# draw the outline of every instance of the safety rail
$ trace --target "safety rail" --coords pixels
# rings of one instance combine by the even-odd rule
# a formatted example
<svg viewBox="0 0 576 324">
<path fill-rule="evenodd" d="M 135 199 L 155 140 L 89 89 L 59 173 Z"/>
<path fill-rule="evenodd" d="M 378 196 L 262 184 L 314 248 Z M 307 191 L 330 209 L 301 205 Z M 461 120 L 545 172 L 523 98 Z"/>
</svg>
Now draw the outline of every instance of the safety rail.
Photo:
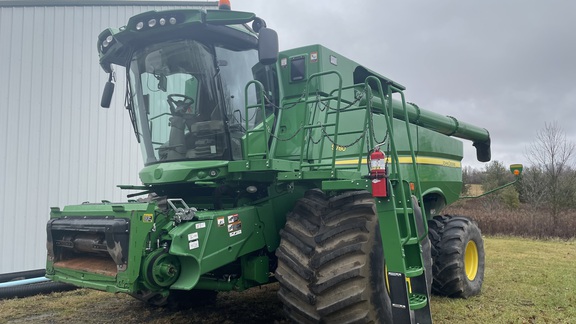
<svg viewBox="0 0 576 324">
<path fill-rule="evenodd" d="M 323 122 L 313 123 L 316 119 L 317 109 L 312 110 L 313 115 L 310 114 L 311 109 L 303 109 L 303 130 L 305 131 L 301 141 L 300 164 L 300 170 L 322 170 L 329 169 L 332 175 L 336 175 L 336 169 L 340 170 L 351 169 L 359 172 L 363 163 L 364 153 L 360 148 L 356 159 L 357 163 L 352 165 L 336 165 L 339 144 L 338 137 L 343 135 L 360 134 L 359 138 L 352 144 L 360 143 L 360 147 L 364 146 L 366 142 L 366 133 L 373 133 L 372 126 L 369 122 L 371 112 L 366 105 L 353 106 L 354 101 L 350 103 L 348 107 L 342 107 L 343 100 L 342 93 L 347 90 L 355 90 L 364 88 L 364 84 L 358 84 L 342 87 L 342 76 L 336 71 L 327 71 L 312 74 L 306 82 L 304 95 L 306 107 L 319 104 L 326 105 Z M 340 131 L 340 120 L 342 112 L 351 112 L 358 110 L 365 110 L 364 123 L 365 127 L 360 130 L 348 131 L 344 132 Z M 330 92 L 328 95 L 321 96 L 316 92 L 316 96 L 311 96 L 310 85 L 315 79 L 328 76 L 335 75 L 338 79 L 338 87 Z M 313 159 L 306 159 L 310 146 L 319 144 L 319 155 Z M 324 156 L 325 140 L 331 141 L 332 145 L 331 155 L 327 160 Z M 314 142 L 311 135 L 314 129 L 320 129 L 322 135 L 319 141 Z M 331 101 L 336 101 L 336 108 L 331 109 L 329 105 Z M 334 115 L 334 123 L 328 120 L 330 115 Z M 326 131 L 330 128 L 334 128 L 332 132 Z"/>
<path fill-rule="evenodd" d="M 418 202 L 422 202 L 422 195 L 413 143 L 405 97 L 402 89 L 390 83 L 383 85 L 381 80 L 374 76 L 368 76 L 363 83 L 342 87 L 342 75 L 336 71 L 326 71 L 313 74 L 307 79 L 302 96 L 292 106 L 302 102 L 307 109 L 302 109 L 301 127 L 294 135 L 301 131 L 299 166 L 299 171 L 324 171 L 329 170 L 332 178 L 338 178 L 336 170 L 345 170 L 360 171 L 366 154 L 362 148 L 365 144 L 372 149 L 388 141 L 390 168 L 387 175 L 392 184 L 398 183 L 399 206 L 395 209 L 402 215 L 405 231 L 404 235 L 401 239 L 403 246 L 414 237 L 412 231 L 414 224 L 410 224 L 410 214 L 414 214 L 414 209 L 409 205 L 411 193 L 415 194 Z M 245 120 L 246 138 L 244 142 L 244 156 L 248 159 L 270 159 L 275 153 L 270 148 L 268 140 L 273 134 L 266 116 L 266 100 L 264 86 L 257 79 L 248 83 L 245 88 L 246 94 L 251 86 L 255 87 L 258 100 L 255 104 L 249 104 L 247 94 L 245 98 Z M 406 137 L 409 147 L 414 189 L 401 172 L 398 150 L 394 134 L 394 112 L 392 101 L 392 94 L 398 94 L 401 100 Z M 356 134 L 360 135 L 352 145 L 359 143 L 358 156 L 350 155 L 358 162 L 353 164 L 337 165 L 338 155 L 338 136 Z M 363 127 L 359 130 L 340 132 L 341 113 L 365 109 Z M 381 144 L 375 137 L 373 118 L 374 104 L 373 97 L 380 101 L 386 125 L 387 133 Z M 325 77 L 336 77 L 338 86 L 332 92 L 319 94 L 318 90 L 311 90 L 311 83 Z M 343 107 L 342 92 L 354 90 L 354 99 L 358 98 L 358 91 L 364 92 L 359 94 L 366 97 L 365 103 L 356 105 L 354 100 Z M 250 129 L 250 112 L 253 108 L 258 110 L 264 117 L 261 125 Z M 254 144 L 250 134 L 264 133 L 262 147 L 254 153 L 250 146 Z M 422 218 L 426 231 L 420 235 L 416 235 L 419 241 L 425 238 L 427 231 L 427 220 L 423 209 Z M 319 145 L 318 156 L 308 156 L 312 145 Z M 324 156 L 327 139 L 332 143 L 331 155 Z M 320 137 L 316 142 L 313 138 L 313 130 L 319 130 Z M 323 113 L 310 105 L 324 105 Z M 337 103 L 335 108 L 330 107 L 331 102 Z M 380 95 L 374 96 L 374 90 Z"/>
<path fill-rule="evenodd" d="M 326 112 L 324 115 L 324 124 L 318 126 L 323 128 L 323 135 L 320 141 L 320 149 L 318 161 L 320 161 L 323 155 L 324 145 L 326 138 L 333 144 L 333 152 L 336 152 L 338 146 L 343 147 L 351 146 L 358 143 L 361 149 L 366 143 L 366 134 L 372 132 L 372 125 L 369 121 L 371 112 L 366 105 L 353 106 L 354 100 L 348 104 L 348 107 L 340 107 L 331 111 L 328 104 L 326 107 Z M 360 130 L 341 132 L 337 127 L 332 134 L 326 132 L 326 127 L 331 126 L 328 122 L 329 116 L 334 114 L 338 115 L 343 112 L 346 113 L 364 109 L 365 113 L 363 125 L 366 125 Z M 333 173 L 337 169 L 354 169 L 360 172 L 364 157 L 364 152 L 360 149 L 358 155 L 356 164 L 348 166 L 337 166 L 335 157 L 328 164 L 331 168 Z M 336 140 L 331 140 L 330 136 L 335 136 L 335 134 L 346 135 L 361 134 L 352 144 L 346 145 L 342 145 L 336 142 Z M 360 89 L 364 88 L 365 84 L 361 83 L 343 87 L 332 91 L 326 100 L 331 99 L 336 91 L 354 90 L 355 94 Z M 370 142 L 370 148 L 373 144 L 373 140 L 371 136 L 367 136 Z M 354 95 L 355 99 L 358 99 L 358 95 Z M 344 101 L 340 97 L 340 102 Z"/>
<path fill-rule="evenodd" d="M 399 193 L 401 204 L 397 210 L 404 215 L 406 234 L 402 239 L 403 244 L 409 241 L 412 236 L 409 214 L 413 212 L 407 202 L 411 200 L 407 193 L 414 192 L 421 203 L 421 190 L 407 109 L 403 90 L 389 83 L 383 86 L 381 80 L 374 76 L 368 76 L 363 83 L 342 87 L 342 75 L 336 71 L 327 71 L 312 74 L 308 79 L 305 85 L 303 95 L 292 106 L 301 102 L 305 105 L 306 109 L 302 109 L 302 132 L 300 150 L 299 171 L 306 171 L 330 170 L 334 178 L 337 170 L 347 169 L 360 172 L 366 153 L 363 149 L 359 149 L 355 164 L 337 165 L 338 155 L 337 149 L 339 136 L 351 134 L 360 134 L 355 144 L 359 143 L 361 148 L 366 144 L 372 149 L 379 144 L 375 137 L 372 115 L 374 110 L 372 97 L 380 100 L 388 134 L 384 140 L 388 140 L 391 165 L 388 176 L 391 182 L 397 181 L 402 189 Z M 274 135 L 268 124 L 267 118 L 263 118 L 262 126 L 250 129 L 248 116 L 251 109 L 259 109 L 262 115 L 266 117 L 266 102 L 264 86 L 257 79 L 248 83 L 245 88 L 246 94 L 252 85 L 256 88 L 257 98 L 257 103 L 249 104 L 247 94 L 245 98 L 245 119 L 246 137 L 244 148 L 244 156 L 248 159 L 258 158 L 267 159 L 274 155 L 268 144 L 268 139 Z M 392 93 L 400 94 L 403 109 L 405 130 L 408 142 L 414 178 L 414 190 L 402 188 L 409 185 L 401 171 L 399 157 L 394 134 L 394 113 L 392 105 Z M 340 120 L 342 112 L 349 112 L 365 109 L 364 122 L 364 127 L 360 130 L 340 132 Z M 338 87 L 329 93 L 320 95 L 317 90 L 313 93 L 310 85 L 318 79 L 331 76 L 337 78 Z M 342 93 L 349 90 L 362 91 L 361 95 L 366 97 L 365 104 L 355 105 L 353 101 L 346 107 L 342 107 Z M 265 146 L 258 152 L 252 152 L 250 135 L 256 133 L 264 133 Z M 310 146 L 320 144 L 319 155 L 310 159 L 307 154 L 310 150 Z M 326 140 L 332 142 L 332 151 L 329 157 L 324 156 Z M 312 139 L 312 131 L 320 129 L 321 137 L 317 142 Z M 313 105 L 325 105 L 324 116 L 316 109 L 309 108 Z M 381 96 L 373 96 L 373 87 Z M 423 220 L 427 230 L 426 216 L 422 213 Z M 332 101 L 336 103 L 336 108 L 329 108 Z M 334 115 L 334 122 L 329 122 L 330 115 Z M 423 240 L 424 236 L 417 238 Z M 354 98 L 359 98 L 355 93 Z"/>
<path fill-rule="evenodd" d="M 342 75 L 336 71 L 327 71 L 312 74 L 307 81 L 305 87 L 305 94 L 306 102 L 305 100 L 306 107 L 312 103 L 327 101 L 336 100 L 337 104 L 336 111 L 340 112 L 342 93 Z M 335 122 L 327 125 L 312 125 L 310 119 L 310 114 L 308 109 L 303 109 L 304 118 L 303 123 L 305 132 L 302 136 L 300 158 L 300 169 L 309 168 L 313 169 L 325 166 L 331 166 L 333 173 L 335 169 L 336 154 L 337 152 L 335 147 L 332 151 L 332 158 L 330 163 L 324 163 L 320 162 L 321 156 L 319 156 L 319 163 L 308 163 L 304 162 L 305 151 L 308 151 L 308 145 L 304 145 L 310 143 L 310 136 L 305 136 L 306 132 L 310 134 L 313 129 L 325 127 L 335 127 L 334 141 L 336 144 L 338 139 L 339 117 L 339 113 L 336 114 Z M 336 75 L 338 78 L 337 96 L 332 95 L 321 99 L 311 100 L 310 97 L 310 88 L 309 86 L 312 80 L 329 75 Z M 324 144 L 324 136 L 322 136 L 322 144 Z"/>
<path fill-rule="evenodd" d="M 339 135 L 362 134 L 358 141 L 361 148 L 365 143 L 367 130 L 340 132 L 340 114 L 343 110 L 341 105 L 342 101 L 342 91 L 364 87 L 364 83 L 342 87 L 342 77 L 338 71 L 327 71 L 313 74 L 307 79 L 304 92 L 297 102 L 290 104 L 294 105 L 302 102 L 307 108 L 302 110 L 302 122 L 301 129 L 296 132 L 302 131 L 300 150 L 299 170 L 311 170 L 330 169 L 334 175 L 337 169 L 351 169 L 360 170 L 364 155 L 360 149 L 357 158 L 357 164 L 349 166 L 336 164 L 338 140 Z M 264 87 L 259 81 L 253 80 L 248 83 L 245 88 L 245 131 L 246 135 L 243 148 L 244 156 L 249 160 L 254 158 L 265 159 L 275 156 L 274 148 L 265 143 L 263 150 L 254 152 L 252 147 L 251 134 L 258 133 L 264 133 L 265 140 L 271 136 L 279 138 L 273 134 L 265 118 L 262 126 L 250 129 L 249 120 L 250 110 L 259 109 L 264 117 L 266 102 Z M 312 92 L 310 84 L 319 78 L 331 75 L 336 76 L 338 80 L 338 87 L 327 96 Z M 316 110 L 308 109 L 310 105 L 328 103 L 328 107 L 331 101 L 335 101 L 337 107 L 331 111 L 327 106 L 323 122 L 312 124 L 316 120 L 320 120 L 321 116 L 316 116 Z M 368 123 L 370 116 L 370 110 L 365 106 L 347 107 L 345 111 L 365 110 L 364 126 L 373 127 Z M 252 84 L 256 88 L 258 99 L 256 104 L 249 104 L 247 94 Z M 313 159 L 308 159 L 307 154 L 311 145 L 320 144 L 319 155 Z M 327 158 L 323 154 L 326 140 L 332 141 L 333 145 L 331 156 Z M 311 134 L 314 129 L 321 129 L 321 139 L 317 142 L 313 141 Z M 335 121 L 329 123 L 328 119 L 330 115 L 335 115 Z M 333 132 L 327 132 L 328 128 L 333 128 Z"/>
<path fill-rule="evenodd" d="M 243 148 L 243 156 L 248 159 L 252 157 L 261 157 L 265 159 L 268 159 L 270 155 L 270 150 L 266 140 L 264 147 L 264 151 L 262 152 L 251 153 L 250 146 L 250 134 L 265 132 L 265 139 L 269 138 L 269 129 L 266 116 L 264 89 L 265 89 L 261 82 L 252 79 L 245 87 L 245 113 L 244 117 L 245 121 L 245 131 L 246 137 L 245 144 Z M 261 128 L 254 128 L 250 129 L 249 121 L 252 119 L 248 118 L 251 109 L 257 109 L 260 108 L 263 118 L 263 124 Z M 248 101 L 249 97 L 248 94 L 249 87 L 254 84 L 258 98 L 257 103 L 250 105 Z"/>
</svg>

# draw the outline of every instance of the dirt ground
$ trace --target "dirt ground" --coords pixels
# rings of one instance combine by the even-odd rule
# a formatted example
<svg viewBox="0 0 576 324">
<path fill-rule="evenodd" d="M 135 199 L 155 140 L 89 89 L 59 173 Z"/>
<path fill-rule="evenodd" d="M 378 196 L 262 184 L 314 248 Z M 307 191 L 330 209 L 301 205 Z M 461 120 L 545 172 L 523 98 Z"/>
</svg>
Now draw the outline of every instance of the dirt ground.
<svg viewBox="0 0 576 324">
<path fill-rule="evenodd" d="M 73 291 L 33 297 L 0 301 L 0 323 L 175 323 L 223 323 L 227 324 L 240 323 L 288 323 L 283 314 L 282 306 L 277 297 L 278 283 L 265 286 L 258 287 L 242 292 L 230 292 L 220 293 L 214 305 L 177 311 L 163 308 L 149 306 L 127 295 L 107 293 L 85 289 L 81 289 Z"/>
<path fill-rule="evenodd" d="M 576 277 L 573 272 L 576 267 L 576 240 L 538 240 L 508 237 L 486 237 L 485 241 L 486 257 L 486 268 L 482 293 L 468 299 L 454 299 L 432 295 L 431 308 L 434 322 L 444 324 L 479 323 L 576 323 Z M 125 294 L 114 294 L 85 289 L 16 299 L 0 300 L 0 323 L 79 323 L 83 324 L 102 323 L 264 323 L 287 324 L 281 304 L 277 296 L 278 284 L 271 284 L 241 292 L 220 293 L 214 305 L 179 311 L 149 306 Z"/>
</svg>

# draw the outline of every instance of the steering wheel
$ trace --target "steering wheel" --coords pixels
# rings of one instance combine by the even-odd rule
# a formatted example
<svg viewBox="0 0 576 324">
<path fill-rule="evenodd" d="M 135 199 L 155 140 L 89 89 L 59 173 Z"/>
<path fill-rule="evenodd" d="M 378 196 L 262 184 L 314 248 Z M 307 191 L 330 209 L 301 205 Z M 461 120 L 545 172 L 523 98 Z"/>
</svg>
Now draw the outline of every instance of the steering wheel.
<svg viewBox="0 0 576 324">
<path fill-rule="evenodd" d="M 174 115 L 180 116 L 187 113 L 188 110 L 192 108 L 192 104 L 194 103 L 194 99 L 188 96 L 180 94 L 172 94 L 168 95 L 167 99 L 170 109 L 171 113 Z M 182 100 L 176 100 L 180 98 Z"/>
</svg>

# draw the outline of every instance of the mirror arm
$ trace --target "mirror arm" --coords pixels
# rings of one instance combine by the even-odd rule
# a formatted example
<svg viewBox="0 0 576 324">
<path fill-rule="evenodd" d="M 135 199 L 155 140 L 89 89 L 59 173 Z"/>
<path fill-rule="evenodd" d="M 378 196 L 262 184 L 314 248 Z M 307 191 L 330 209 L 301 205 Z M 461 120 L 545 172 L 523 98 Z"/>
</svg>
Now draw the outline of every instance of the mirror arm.
<svg viewBox="0 0 576 324">
<path fill-rule="evenodd" d="M 104 108 L 109 108 L 112 98 L 114 91 L 116 79 L 114 70 L 111 68 L 109 75 L 108 81 L 106 83 L 102 94 L 101 101 L 101 107 Z"/>
</svg>

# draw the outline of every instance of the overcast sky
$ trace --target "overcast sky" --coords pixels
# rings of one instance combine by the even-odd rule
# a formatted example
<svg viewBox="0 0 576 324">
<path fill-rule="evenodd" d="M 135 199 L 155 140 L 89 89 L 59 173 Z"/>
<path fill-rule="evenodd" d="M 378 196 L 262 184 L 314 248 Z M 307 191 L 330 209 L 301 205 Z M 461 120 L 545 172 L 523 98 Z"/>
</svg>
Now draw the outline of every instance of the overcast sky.
<svg viewBox="0 0 576 324">
<path fill-rule="evenodd" d="M 489 129 L 492 140 L 492 158 L 505 164 L 518 163 L 528 164 L 525 155 L 527 145 L 534 141 L 537 131 L 544 127 L 545 122 L 557 122 L 571 141 L 576 141 L 576 1 L 489 1 L 382 1 L 300 0 L 282 1 L 260 0 L 231 0 L 233 10 L 254 12 L 279 33 L 281 50 L 318 43 L 354 60 L 406 86 L 407 100 L 416 103 L 422 108 L 432 110 Z M 464 164 L 482 168 L 484 164 L 475 161 L 475 152 L 470 142 L 465 142 Z"/>
</svg>

